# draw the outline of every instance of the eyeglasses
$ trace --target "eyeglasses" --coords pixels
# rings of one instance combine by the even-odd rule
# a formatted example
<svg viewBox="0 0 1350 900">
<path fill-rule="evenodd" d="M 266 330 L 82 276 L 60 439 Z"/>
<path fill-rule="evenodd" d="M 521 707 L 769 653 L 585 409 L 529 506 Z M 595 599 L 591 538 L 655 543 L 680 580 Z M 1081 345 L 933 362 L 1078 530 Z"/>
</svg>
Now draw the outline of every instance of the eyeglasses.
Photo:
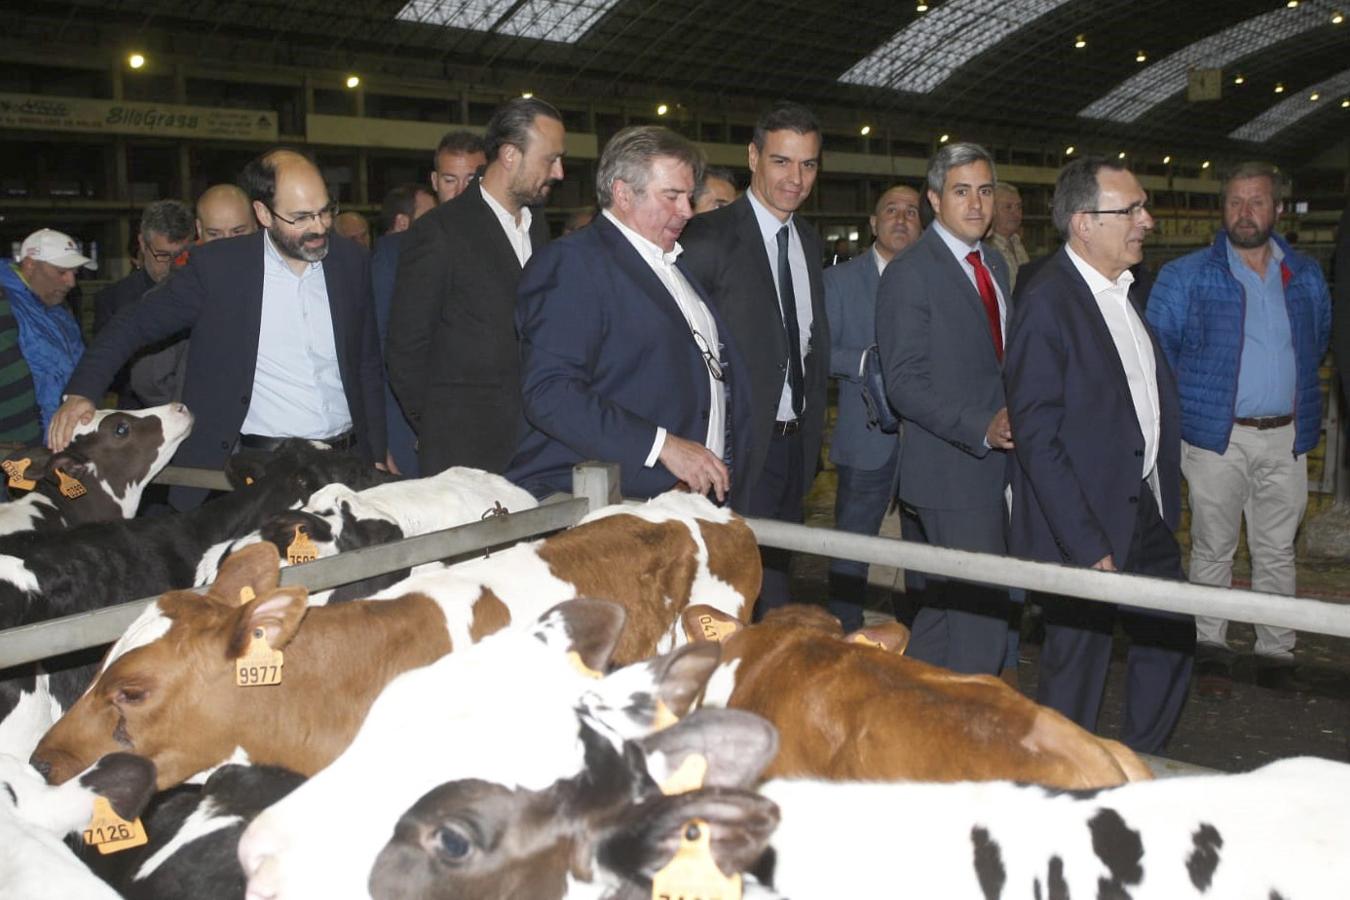
<svg viewBox="0 0 1350 900">
<path fill-rule="evenodd" d="M 185 249 L 177 251 L 161 251 L 147 246 L 144 251 L 156 261 L 160 263 L 166 263 L 181 257 L 185 259 L 189 250 Z"/>
<path fill-rule="evenodd" d="M 711 377 L 721 383 L 724 379 L 724 369 L 719 359 L 712 353 L 706 340 L 700 332 L 693 330 L 693 336 Z"/>
<path fill-rule="evenodd" d="M 270 204 L 263 204 L 275 218 L 291 226 L 307 226 L 317 221 L 326 220 L 330 223 L 340 212 L 338 203 L 332 203 L 317 212 L 302 212 L 295 214 L 294 218 L 288 218 L 279 214 Z"/>
<path fill-rule="evenodd" d="M 1084 214 L 1107 215 L 1119 215 L 1137 219 L 1149 213 L 1147 201 L 1141 201 L 1124 208 L 1101 210 L 1081 210 Z"/>
</svg>

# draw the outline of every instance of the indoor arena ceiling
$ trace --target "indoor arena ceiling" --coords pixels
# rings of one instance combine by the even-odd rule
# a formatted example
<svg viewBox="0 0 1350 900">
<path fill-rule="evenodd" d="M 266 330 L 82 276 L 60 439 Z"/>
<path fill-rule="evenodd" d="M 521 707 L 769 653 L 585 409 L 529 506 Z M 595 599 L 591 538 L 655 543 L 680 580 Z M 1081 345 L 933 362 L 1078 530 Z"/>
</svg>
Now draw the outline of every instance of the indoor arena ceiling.
<svg viewBox="0 0 1350 900">
<path fill-rule="evenodd" d="M 9 36 L 96 45 L 158 35 L 170 53 L 330 68 L 361 65 L 404 76 L 436 76 L 523 91 L 536 83 L 562 96 L 648 97 L 694 108 L 787 96 L 830 108 L 964 133 L 985 125 L 1020 140 L 1104 139 L 1227 149 L 1259 147 L 1280 155 L 1311 153 L 1350 132 L 1350 0 L 845 0 L 347 0 L 44 0 L 8 17 Z M 1192 69 L 1220 69 L 1220 101 L 1188 101 L 1187 82 Z"/>
</svg>

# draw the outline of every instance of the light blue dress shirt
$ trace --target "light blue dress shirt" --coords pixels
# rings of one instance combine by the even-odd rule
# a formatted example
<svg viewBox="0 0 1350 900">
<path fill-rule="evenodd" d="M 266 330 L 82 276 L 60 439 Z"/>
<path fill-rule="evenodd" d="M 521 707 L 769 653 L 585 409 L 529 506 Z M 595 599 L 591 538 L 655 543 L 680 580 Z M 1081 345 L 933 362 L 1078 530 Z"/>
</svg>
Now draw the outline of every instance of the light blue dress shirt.
<svg viewBox="0 0 1350 900">
<path fill-rule="evenodd" d="M 805 371 L 805 359 L 808 353 L 813 322 L 812 298 L 808 266 L 803 246 L 791 215 L 786 222 L 779 221 L 757 198 L 752 189 L 746 194 L 753 209 L 763 238 L 770 269 L 773 276 L 776 295 L 778 291 L 778 251 L 777 234 L 785 225 L 789 226 L 788 259 L 796 305 L 800 344 L 799 351 Z M 792 405 L 789 375 L 785 369 L 784 381 L 777 412 L 777 421 L 790 421 L 796 418 Z M 780 317 L 783 309 L 781 296 L 779 296 Z"/>
<path fill-rule="evenodd" d="M 1230 270 L 1241 286 L 1245 297 L 1243 346 L 1239 369 L 1235 417 L 1267 417 L 1287 415 L 1293 411 L 1296 387 L 1296 363 L 1281 271 L 1283 252 L 1272 240 L 1272 252 L 1264 273 L 1258 274 L 1246 265 L 1230 242 L 1227 251 Z"/>
<path fill-rule="evenodd" d="M 322 262 L 311 263 L 297 276 L 266 233 L 264 237 L 264 282 L 257 359 L 250 405 L 240 432 L 271 437 L 296 437 L 316 439 L 341 435 L 353 427 L 339 369 L 333 326 Z"/>
</svg>

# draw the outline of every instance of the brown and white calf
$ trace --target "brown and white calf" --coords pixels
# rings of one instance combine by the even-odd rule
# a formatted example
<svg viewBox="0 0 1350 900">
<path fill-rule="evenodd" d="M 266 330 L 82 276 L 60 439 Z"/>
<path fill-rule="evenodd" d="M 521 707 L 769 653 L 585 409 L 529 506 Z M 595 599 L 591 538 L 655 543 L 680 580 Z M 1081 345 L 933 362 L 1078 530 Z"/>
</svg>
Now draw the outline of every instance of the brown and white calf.
<svg viewBox="0 0 1350 900">
<path fill-rule="evenodd" d="M 32 486 L 15 489 L 28 491 L 10 503 L 0 504 L 0 535 L 36 530 L 53 531 L 84 523 L 129 518 L 135 514 L 145 486 L 166 465 L 192 428 L 193 416 L 180 402 L 143 410 L 99 410 L 89 423 L 78 425 L 70 445 L 58 454 L 41 447 L 13 451 L 5 461 L 11 487 L 25 483 Z"/>
<path fill-rule="evenodd" d="M 707 686 L 704 704 L 753 711 L 778 727 L 781 747 L 766 777 L 805 777 L 837 780 L 920 781 L 1014 780 L 1067 788 L 1105 787 L 1152 777 L 1148 768 L 1124 745 L 1094 736 L 1051 709 L 1040 706 L 994 677 L 963 675 L 901 656 L 892 649 L 868 645 L 868 628 L 846 640 L 837 620 L 818 607 L 794 605 L 768 614 L 762 623 L 747 627 L 711 609 L 689 608 L 683 616 L 690 639 L 712 639 L 722 630 L 722 660 Z"/>
<path fill-rule="evenodd" d="M 272 543 L 254 544 L 227 559 L 205 599 L 189 592 L 167 593 L 138 619 L 111 650 L 96 681 L 40 742 L 32 759 L 55 782 L 63 781 L 106 751 L 131 748 L 157 763 L 161 789 L 229 759 L 238 747 L 255 763 L 283 766 L 306 775 L 323 768 L 347 746 L 381 688 L 398 673 L 421 666 L 509 626 L 527 624 L 558 603 L 578 596 L 611 600 L 623 606 L 628 618 L 612 657 L 620 664 L 643 659 L 683 642 L 680 614 L 690 602 L 710 603 L 731 620 L 746 621 L 760 582 L 758 548 L 746 523 L 700 498 L 675 493 L 641 506 L 604 510 L 568 531 L 457 566 L 413 576 L 372 599 L 307 609 L 303 589 L 277 589 L 279 559 Z M 235 687 L 235 665 L 255 628 L 264 630 L 270 645 L 286 653 L 282 684 L 264 687 Z M 256 599 L 240 601 L 245 586 Z"/>
</svg>

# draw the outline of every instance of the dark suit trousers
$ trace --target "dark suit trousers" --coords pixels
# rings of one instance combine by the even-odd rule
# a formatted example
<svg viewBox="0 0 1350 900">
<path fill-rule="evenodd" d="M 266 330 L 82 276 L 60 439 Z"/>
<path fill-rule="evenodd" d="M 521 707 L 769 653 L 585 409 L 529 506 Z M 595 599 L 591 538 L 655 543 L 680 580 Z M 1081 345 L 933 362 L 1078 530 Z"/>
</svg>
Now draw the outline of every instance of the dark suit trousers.
<svg viewBox="0 0 1350 900">
<path fill-rule="evenodd" d="M 998 675 L 1007 652 L 1009 601 L 1007 588 L 952 580 L 929 574 L 923 576 L 922 606 L 915 615 L 907 656 L 962 673 Z M 1006 555 L 1006 509 L 1000 496 L 998 505 L 973 509 L 951 510 L 914 507 L 919 539 L 930 545 L 1001 555 Z M 911 584 L 907 570 L 907 586 Z"/>
<path fill-rule="evenodd" d="M 1118 618 L 1130 641 L 1127 661 L 1125 719 L 1121 740 L 1132 749 L 1144 753 L 1159 753 L 1179 718 L 1187 694 L 1194 654 L 1195 636 L 1194 617 L 1063 597 L 1042 596 L 1046 634 L 1041 655 L 1037 701 L 1062 713 L 1089 731 L 1095 731 L 1111 657 L 1114 625 Z M 1184 581 L 1179 548 L 1172 533 L 1161 519 L 1152 491 L 1146 483 L 1140 491 L 1136 523 L 1124 572 Z"/>
<path fill-rule="evenodd" d="M 774 519 L 799 524 L 804 520 L 803 503 L 804 496 L 803 473 L 803 438 L 799 432 L 789 436 L 774 435 L 771 439 L 763 469 L 752 488 L 745 514 L 750 517 Z M 754 620 L 759 621 L 767 611 L 791 603 L 789 570 L 791 555 L 788 551 L 774 548 L 760 547 L 764 572 L 762 588 L 754 610 Z"/>
<path fill-rule="evenodd" d="M 871 536 L 877 535 L 894 494 L 898 442 L 885 466 L 875 469 L 865 469 L 844 465 L 837 465 L 838 483 L 835 507 L 836 528 L 842 531 Z M 863 607 L 866 591 L 869 564 L 843 559 L 833 559 L 829 567 L 829 611 L 839 619 L 847 633 L 863 626 Z"/>
</svg>

